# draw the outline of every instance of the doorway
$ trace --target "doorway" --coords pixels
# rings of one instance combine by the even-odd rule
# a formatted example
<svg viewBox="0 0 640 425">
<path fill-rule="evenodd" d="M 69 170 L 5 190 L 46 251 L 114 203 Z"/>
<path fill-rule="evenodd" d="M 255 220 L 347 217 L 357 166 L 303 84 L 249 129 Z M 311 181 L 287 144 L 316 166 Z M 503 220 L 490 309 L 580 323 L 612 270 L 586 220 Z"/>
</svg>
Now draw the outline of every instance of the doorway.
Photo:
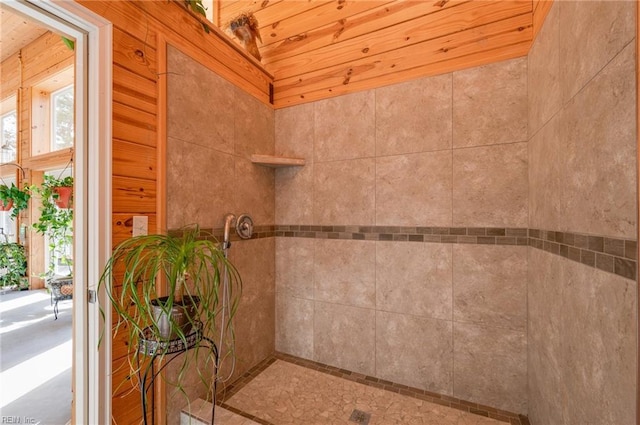
<svg viewBox="0 0 640 425">
<path fill-rule="evenodd" d="M 109 311 L 104 322 L 98 305 L 102 298 L 96 287 L 102 267 L 111 250 L 110 198 L 111 126 L 111 24 L 74 2 L 26 1 L 8 1 L 2 3 L 2 9 L 19 15 L 74 43 L 74 129 L 73 165 L 74 197 L 73 248 L 71 252 L 73 259 L 73 305 L 71 312 L 73 318 L 71 351 L 73 400 L 70 409 L 72 424 L 106 424 L 110 422 L 110 336 L 108 331 L 99 345 L 103 324 L 109 321 Z M 64 98 L 66 88 L 61 86 L 59 94 Z M 56 262 L 60 260 L 55 254 L 48 256 Z M 37 164 L 31 163 L 29 169 L 37 169 Z M 43 177 L 46 167 L 40 167 Z M 49 153 L 47 159 L 57 154 Z"/>
</svg>

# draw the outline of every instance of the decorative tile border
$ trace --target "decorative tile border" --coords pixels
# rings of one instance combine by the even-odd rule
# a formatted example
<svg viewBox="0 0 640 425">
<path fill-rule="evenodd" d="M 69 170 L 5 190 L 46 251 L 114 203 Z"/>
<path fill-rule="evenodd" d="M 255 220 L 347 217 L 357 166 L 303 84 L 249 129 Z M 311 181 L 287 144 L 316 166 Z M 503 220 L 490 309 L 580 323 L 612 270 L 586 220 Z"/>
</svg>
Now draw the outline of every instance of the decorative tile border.
<svg viewBox="0 0 640 425">
<path fill-rule="evenodd" d="M 376 226 L 339 225 L 331 226 L 309 225 L 265 225 L 254 227 L 253 239 L 278 237 L 380 241 L 398 241 L 432 243 L 473 244 L 530 246 L 614 274 L 636 281 L 637 269 L 637 240 L 611 238 L 606 236 L 523 228 L 471 227 L 436 227 Z M 222 240 L 223 228 L 202 230 L 218 240 Z M 232 241 L 240 240 L 233 229 L 230 236 Z"/>
<path fill-rule="evenodd" d="M 498 409 L 427 391 L 357 373 L 282 353 L 275 353 L 251 369 L 233 383 L 218 392 L 219 404 L 224 408 L 242 416 L 264 425 L 275 425 L 270 422 L 241 411 L 227 404 L 226 401 L 239 391 L 254 378 L 277 360 L 281 360 L 365 385 L 396 393 L 478 415 L 487 417 L 513 425 L 530 425 L 527 417 Z"/>
</svg>

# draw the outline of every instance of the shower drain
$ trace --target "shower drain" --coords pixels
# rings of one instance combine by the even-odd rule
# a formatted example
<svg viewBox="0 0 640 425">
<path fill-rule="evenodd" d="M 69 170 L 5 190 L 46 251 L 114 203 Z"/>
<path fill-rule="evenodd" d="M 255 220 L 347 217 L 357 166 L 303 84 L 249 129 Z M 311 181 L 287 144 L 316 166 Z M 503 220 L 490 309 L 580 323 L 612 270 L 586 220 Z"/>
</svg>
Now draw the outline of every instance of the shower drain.
<svg viewBox="0 0 640 425">
<path fill-rule="evenodd" d="M 364 412 L 357 409 L 354 409 L 349 419 L 349 421 L 350 421 L 363 425 L 368 425 L 369 421 L 371 417 L 371 413 Z"/>
</svg>

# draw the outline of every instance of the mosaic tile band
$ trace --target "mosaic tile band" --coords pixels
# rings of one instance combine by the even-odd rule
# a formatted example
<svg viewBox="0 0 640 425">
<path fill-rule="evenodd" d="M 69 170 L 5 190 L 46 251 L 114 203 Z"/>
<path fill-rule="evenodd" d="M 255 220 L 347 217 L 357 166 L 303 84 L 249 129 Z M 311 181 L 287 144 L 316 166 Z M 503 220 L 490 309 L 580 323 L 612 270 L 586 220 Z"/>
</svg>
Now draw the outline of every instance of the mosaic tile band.
<svg viewBox="0 0 640 425">
<path fill-rule="evenodd" d="M 291 237 L 327 239 L 440 243 L 506 245 L 529 246 L 608 272 L 636 281 L 637 269 L 637 240 L 623 239 L 577 233 L 524 228 L 468 227 L 441 227 L 367 226 L 341 225 L 331 226 L 309 225 L 266 225 L 255 227 L 252 239 L 271 237 Z M 221 240 L 224 229 L 202 229 L 214 235 L 216 239 Z M 231 241 L 240 241 L 233 231 Z"/>
</svg>

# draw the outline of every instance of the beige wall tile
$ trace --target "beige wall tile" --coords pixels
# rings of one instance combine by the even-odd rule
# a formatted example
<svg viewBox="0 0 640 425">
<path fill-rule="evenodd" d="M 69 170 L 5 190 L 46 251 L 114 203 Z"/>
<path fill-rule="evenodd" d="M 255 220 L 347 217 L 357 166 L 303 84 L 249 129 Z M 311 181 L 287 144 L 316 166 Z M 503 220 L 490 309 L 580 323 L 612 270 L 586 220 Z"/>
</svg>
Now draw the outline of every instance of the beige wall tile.
<svg viewBox="0 0 640 425">
<path fill-rule="evenodd" d="M 360 159 L 358 160 L 339 161 L 314 164 L 314 224 L 334 225 L 336 224 L 371 225 L 375 224 L 375 159 Z"/>
<path fill-rule="evenodd" d="M 167 133 L 169 137 L 178 139 L 202 146 L 209 147 L 227 153 L 233 153 L 234 145 L 234 124 L 236 89 L 231 84 L 185 54 L 169 45 L 167 53 L 167 92 Z"/>
<path fill-rule="evenodd" d="M 532 424 L 564 424 L 562 405 L 570 394 L 566 394 L 562 381 L 564 367 L 561 350 L 562 338 L 560 330 L 563 306 L 562 293 L 562 283 L 566 278 L 566 272 L 560 257 L 535 248 L 529 248 L 528 316 L 528 384 L 529 418 Z"/>
<path fill-rule="evenodd" d="M 276 314 L 275 347 L 276 351 L 308 359 L 313 359 L 313 344 L 314 338 L 313 329 L 314 307 L 314 301 L 294 297 L 278 292 L 276 296 Z"/>
<path fill-rule="evenodd" d="M 567 214 L 564 196 L 564 168 L 566 164 L 562 158 L 566 155 L 561 144 L 560 127 L 563 122 L 564 111 L 560 112 L 544 125 L 545 126 L 531 138 L 528 144 L 529 212 L 529 227 L 543 229 L 562 229 L 561 224 L 563 216 Z"/>
<path fill-rule="evenodd" d="M 527 414 L 527 359 L 526 332 L 505 329 L 485 327 L 464 323 L 454 323 L 454 397 L 517 413 Z"/>
<path fill-rule="evenodd" d="M 313 224 L 313 204 L 314 164 L 307 164 L 303 167 L 288 167 L 275 170 L 275 219 L 277 224 L 292 224 L 309 225 Z"/>
<path fill-rule="evenodd" d="M 526 330 L 527 286 L 527 248 L 522 246 L 469 245 L 457 244 L 453 246 L 453 266 L 454 320 L 488 326 L 505 328 L 522 331 Z"/>
<path fill-rule="evenodd" d="M 323 363 L 367 375 L 375 375 L 375 310 L 325 303 L 316 301 L 314 317 L 314 360 Z"/>
<path fill-rule="evenodd" d="M 452 396 L 453 388 L 453 365 L 452 322 L 448 321 L 427 319 L 403 314 L 396 314 L 377 311 L 376 320 L 376 376 L 383 379 L 417 388 Z"/>
<path fill-rule="evenodd" d="M 309 299 L 313 299 L 314 283 L 313 277 L 314 265 L 314 239 L 300 238 L 276 238 L 275 268 L 276 274 L 276 289 L 279 294 L 301 298 Z"/>
<path fill-rule="evenodd" d="M 629 238 L 636 238 L 636 185 L 635 66 L 635 48 L 631 43 L 617 56 L 566 106 L 565 117 L 560 133 L 564 143 L 565 197 L 567 214 L 563 215 L 562 228 L 571 231 Z"/>
<path fill-rule="evenodd" d="M 636 1 L 568 1 L 559 3 L 560 25 L 559 35 L 560 43 L 560 60 L 562 96 L 563 103 L 571 98 L 635 37 L 635 13 Z"/>
<path fill-rule="evenodd" d="M 635 420 L 635 401 L 637 366 L 636 357 L 637 315 L 636 283 L 618 276 L 563 259 L 567 279 L 563 285 L 561 326 L 563 371 L 562 378 L 568 396 L 564 404 L 564 423 L 573 425 L 589 423 L 608 424 L 632 424 Z"/>
<path fill-rule="evenodd" d="M 527 140 L 527 58 L 518 58 L 453 73 L 453 148 L 518 142 Z"/>
<path fill-rule="evenodd" d="M 315 102 L 315 162 L 370 157 L 375 156 L 375 92 L 371 90 Z"/>
<path fill-rule="evenodd" d="M 380 310 L 452 321 L 452 245 L 397 242 L 376 242 L 376 265 L 375 270 L 376 288 L 376 308 Z"/>
<path fill-rule="evenodd" d="M 537 36 L 527 57 L 528 87 L 532 88 L 528 92 L 528 122 L 529 138 L 537 133 L 547 121 L 562 108 L 562 93 L 560 87 L 560 72 L 559 31 L 559 2 L 555 2 L 545 19 L 543 27 Z"/>
<path fill-rule="evenodd" d="M 274 110 L 257 99 L 241 90 L 236 88 L 236 100 L 234 105 L 235 109 L 235 123 L 234 150 L 235 154 L 248 158 L 253 154 L 274 154 L 275 135 L 274 118 Z"/>
<path fill-rule="evenodd" d="M 314 298 L 316 300 L 361 307 L 375 308 L 376 282 L 375 278 L 376 266 L 376 242 L 369 241 L 315 239 L 315 255 L 313 272 Z"/>
<path fill-rule="evenodd" d="M 448 149 L 451 147 L 451 118 L 452 102 L 451 73 L 439 76 L 424 78 L 404 83 L 376 89 L 376 156 L 392 155 Z"/>
<path fill-rule="evenodd" d="M 310 103 L 282 109 L 275 110 L 275 152 L 279 155 L 298 157 L 304 158 L 308 164 L 313 162 L 314 136 L 314 103 Z"/>
<path fill-rule="evenodd" d="M 463 149 L 454 149 L 453 156 L 453 226 L 462 226 L 527 227 L 528 217 L 528 175 L 527 142 L 510 144 Z"/>
<path fill-rule="evenodd" d="M 247 159 L 236 156 L 235 165 L 235 177 L 230 188 L 233 191 L 234 209 L 238 214 L 247 213 L 251 215 L 255 225 L 265 225 L 274 223 L 275 217 L 275 178 L 273 169 L 256 165 L 252 163 Z M 203 180 L 203 184 L 209 184 L 209 183 Z"/>
<path fill-rule="evenodd" d="M 451 175 L 451 151 L 434 152 L 376 158 L 376 225 L 431 226 L 450 226 L 452 214 L 451 195 L 452 186 Z"/>
<path fill-rule="evenodd" d="M 167 228 L 175 228 L 196 223 L 205 228 L 221 226 L 224 215 L 233 206 L 234 170 L 234 157 L 230 155 L 211 148 L 207 148 L 168 137 L 167 146 Z M 215 168 L 209 165 L 216 164 Z"/>
</svg>

